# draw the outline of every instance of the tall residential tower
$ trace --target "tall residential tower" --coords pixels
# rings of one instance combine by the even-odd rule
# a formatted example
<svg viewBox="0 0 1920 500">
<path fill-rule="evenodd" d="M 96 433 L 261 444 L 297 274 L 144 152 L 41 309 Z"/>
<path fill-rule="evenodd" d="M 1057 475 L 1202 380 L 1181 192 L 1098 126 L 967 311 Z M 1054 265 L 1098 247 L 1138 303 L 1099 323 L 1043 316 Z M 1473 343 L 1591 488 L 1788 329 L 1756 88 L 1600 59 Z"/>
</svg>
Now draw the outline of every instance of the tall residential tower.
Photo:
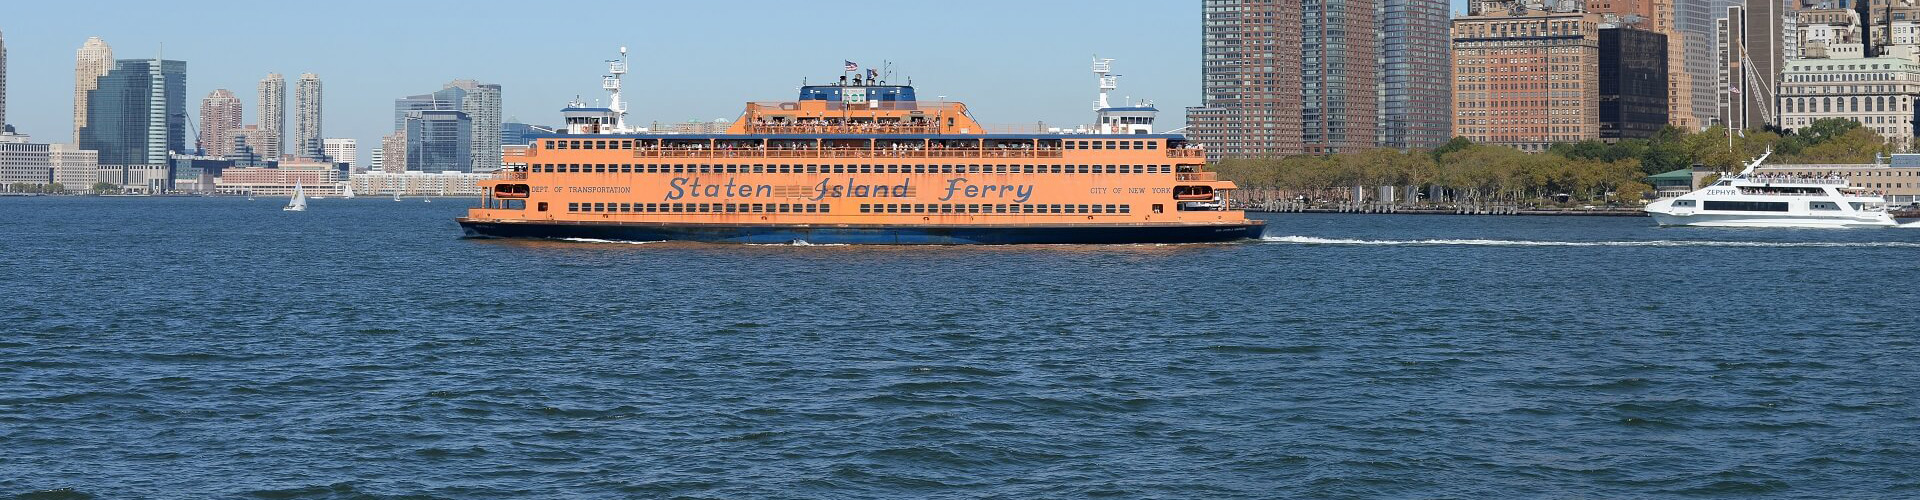
<svg viewBox="0 0 1920 500">
<path fill-rule="evenodd" d="M 227 89 L 216 89 L 203 99 L 200 108 L 200 122 L 198 142 L 198 149 L 203 149 L 206 155 L 225 157 L 232 153 L 231 133 L 240 128 L 242 121 L 242 104 L 240 99 Z"/>
<path fill-rule="evenodd" d="M 310 73 L 303 73 L 297 82 L 294 96 L 295 118 L 291 153 L 300 158 L 315 159 L 323 155 L 322 133 L 322 85 L 317 75 Z"/>
<path fill-rule="evenodd" d="M 282 145 L 289 137 L 285 134 L 286 118 L 285 106 L 286 100 L 285 79 L 279 73 L 272 73 L 260 81 L 258 85 L 259 114 L 258 118 L 260 130 L 266 133 L 266 140 L 250 144 L 262 159 L 276 160 L 284 153 Z"/>
<path fill-rule="evenodd" d="M 88 125 L 88 103 L 92 92 L 98 88 L 98 78 L 106 74 L 114 68 L 115 61 L 110 46 L 98 37 L 89 37 L 76 52 L 73 130 L 72 139 L 77 143 L 81 135 L 80 131 Z"/>
</svg>

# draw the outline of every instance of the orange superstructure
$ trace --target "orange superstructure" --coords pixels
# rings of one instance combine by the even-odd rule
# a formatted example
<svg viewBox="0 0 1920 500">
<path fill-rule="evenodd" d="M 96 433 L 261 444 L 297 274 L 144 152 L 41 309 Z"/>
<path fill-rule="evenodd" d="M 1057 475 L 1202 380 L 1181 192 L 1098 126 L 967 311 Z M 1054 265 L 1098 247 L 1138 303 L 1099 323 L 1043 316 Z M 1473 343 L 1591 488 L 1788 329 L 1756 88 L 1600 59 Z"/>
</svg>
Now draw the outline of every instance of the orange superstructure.
<svg viewBox="0 0 1920 500">
<path fill-rule="evenodd" d="M 804 86 L 801 101 L 750 104 L 725 134 L 570 134 L 538 137 L 527 147 L 508 151 L 499 179 L 483 183 L 483 204 L 459 220 L 470 235 L 746 242 L 885 243 L 1165 242 L 1226 240 L 1258 236 L 1262 224 L 1226 208 L 1233 185 L 1201 170 L 1205 153 L 1174 135 L 985 134 L 961 102 L 915 102 L 910 86 Z"/>
</svg>

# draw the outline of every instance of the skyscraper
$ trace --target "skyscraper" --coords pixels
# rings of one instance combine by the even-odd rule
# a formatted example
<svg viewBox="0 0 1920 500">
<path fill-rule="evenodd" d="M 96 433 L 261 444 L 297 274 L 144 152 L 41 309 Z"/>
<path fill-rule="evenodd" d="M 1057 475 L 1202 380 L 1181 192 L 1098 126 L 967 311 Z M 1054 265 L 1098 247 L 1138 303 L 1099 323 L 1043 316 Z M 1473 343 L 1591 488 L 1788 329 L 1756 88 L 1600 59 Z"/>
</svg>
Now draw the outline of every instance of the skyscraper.
<svg viewBox="0 0 1920 500">
<path fill-rule="evenodd" d="M 1373 0 L 1302 0 L 1303 35 L 1300 47 L 1303 102 L 1302 111 L 1302 144 L 1310 154 L 1324 154 L 1349 152 L 1373 147 L 1377 137 L 1374 125 L 1378 117 L 1378 97 L 1379 41 Z"/>
<path fill-rule="evenodd" d="M 228 89 L 216 89 L 203 99 L 200 109 L 201 120 L 199 129 L 198 148 L 204 150 L 207 155 L 224 157 L 232 153 L 230 134 L 242 125 L 242 102 Z"/>
<path fill-rule="evenodd" d="M 80 148 L 99 152 L 99 163 L 103 165 L 167 165 L 170 151 L 186 151 L 185 62 L 176 60 L 140 59 L 116 61 L 114 69 L 97 79 L 98 87 L 88 93 L 86 126 L 79 131 L 78 144 Z"/>
<path fill-rule="evenodd" d="M 291 153 L 301 158 L 314 159 L 322 155 L 322 87 L 317 75 L 310 73 L 303 73 L 297 83 L 295 91 L 295 119 Z"/>
<path fill-rule="evenodd" d="M 263 159 L 276 160 L 283 154 L 282 144 L 287 138 L 285 133 L 286 117 L 285 106 L 286 98 L 285 80 L 279 73 L 272 73 L 258 83 L 259 115 L 260 130 L 268 132 L 266 139 L 272 142 L 256 141 L 249 144 Z"/>
<path fill-rule="evenodd" d="M 1603 26 L 1598 35 L 1599 50 L 1598 87 L 1599 138 L 1613 143 L 1619 139 L 1650 138 L 1669 124 L 1668 109 L 1669 84 L 1667 36 L 1657 32 L 1626 27 L 1607 27 Z"/>
<path fill-rule="evenodd" d="M 1719 115 L 1719 96 L 1727 87 L 1708 82 L 1709 75 L 1716 75 L 1717 68 L 1723 67 L 1716 53 L 1716 19 L 1724 17 L 1728 6 L 1740 4 L 1742 0 L 1673 0 L 1677 35 L 1669 37 L 1669 51 L 1680 51 L 1681 70 L 1669 72 L 1681 76 L 1674 85 L 1690 95 L 1669 100 L 1676 105 L 1684 104 L 1690 107 L 1693 120 L 1691 128 L 1695 130 L 1709 126 Z"/>
<path fill-rule="evenodd" d="M 383 159 L 386 165 L 402 164 L 407 169 L 418 170 L 420 159 L 417 154 L 430 154 L 435 162 L 441 161 L 446 155 L 421 151 L 441 151 L 445 146 L 437 142 L 456 138 L 441 131 L 453 119 L 444 114 L 420 115 L 421 111 L 459 111 L 464 117 L 462 121 L 471 128 L 463 134 L 469 151 L 460 156 L 468 159 L 472 164 L 457 169 L 461 171 L 495 171 L 500 167 L 501 87 L 494 84 L 482 84 L 472 80 L 455 80 L 434 93 L 405 97 L 395 101 L 395 130 L 409 132 L 406 138 L 408 162 L 401 163 L 390 153 Z M 423 116 L 430 116 L 434 123 L 425 124 L 430 130 L 415 130 L 413 122 Z"/>
<path fill-rule="evenodd" d="M 471 172 L 474 164 L 471 157 L 472 129 L 471 120 L 465 112 L 454 110 L 425 110 L 409 112 L 406 121 L 405 137 L 406 143 L 405 170 L 430 172 L 456 171 Z"/>
<path fill-rule="evenodd" d="M 502 116 L 501 86 L 494 84 L 482 84 L 473 80 L 456 80 L 447 84 L 445 88 L 457 88 L 465 91 L 460 103 L 460 110 L 467 113 L 472 122 L 471 139 L 471 156 L 473 163 L 472 171 L 491 171 L 500 169 L 502 155 L 500 139 Z"/>
<path fill-rule="evenodd" d="M 1448 2 L 1444 0 L 1379 0 L 1381 4 L 1379 37 L 1381 50 L 1379 124 L 1378 146 L 1399 149 L 1433 149 L 1451 138 L 1451 69 Z"/>
<path fill-rule="evenodd" d="M 1447 3 L 1443 0 L 1207 0 L 1203 2 L 1202 106 L 1188 109 L 1189 137 L 1207 146 L 1209 158 L 1276 156 L 1307 153 L 1335 153 L 1375 147 L 1426 148 L 1446 141 L 1450 120 Z"/>
<path fill-rule="evenodd" d="M 78 143 L 81 129 L 87 126 L 89 113 L 88 106 L 91 92 L 98 88 L 98 78 L 106 74 L 114 68 L 115 62 L 110 46 L 98 37 L 89 37 L 76 52 L 76 59 L 73 128 L 73 140 Z"/>
<path fill-rule="evenodd" d="M 7 60 L 3 34 L 0 34 L 0 131 L 4 131 L 6 126 L 6 76 Z"/>
<path fill-rule="evenodd" d="M 1206 146 L 1209 159 L 1277 156 L 1303 153 L 1301 67 L 1302 8 L 1300 0 L 1204 0 L 1203 7 L 1202 74 L 1202 107 L 1188 108 L 1189 137 Z"/>
</svg>

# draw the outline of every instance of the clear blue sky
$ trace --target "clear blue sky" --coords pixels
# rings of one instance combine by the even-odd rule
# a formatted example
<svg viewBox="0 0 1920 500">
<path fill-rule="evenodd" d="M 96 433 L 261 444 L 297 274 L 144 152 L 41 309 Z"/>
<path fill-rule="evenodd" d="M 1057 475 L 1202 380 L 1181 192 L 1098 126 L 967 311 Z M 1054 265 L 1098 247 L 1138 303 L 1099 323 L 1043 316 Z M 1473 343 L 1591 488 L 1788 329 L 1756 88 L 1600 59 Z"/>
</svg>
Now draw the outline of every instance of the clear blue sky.
<svg viewBox="0 0 1920 500">
<path fill-rule="evenodd" d="M 1123 96 L 1154 99 L 1169 127 L 1181 124 L 1183 108 L 1199 102 L 1199 2 L 1167 0 L 1093 1 L 845 2 L 715 1 L 561 3 L 481 0 L 441 2 L 339 0 L 323 2 L 230 1 L 11 0 L 0 23 L 8 54 L 8 122 L 46 142 L 67 141 L 70 136 L 74 53 L 88 36 L 101 36 L 121 59 L 163 56 L 188 61 L 188 105 L 197 122 L 199 99 L 221 87 L 243 98 L 247 123 L 257 122 L 256 82 L 268 73 L 282 73 L 292 82 L 303 72 L 317 73 L 324 82 L 324 134 L 360 140 L 362 160 L 391 127 L 392 99 L 436 90 L 452 79 L 470 78 L 503 85 L 505 116 L 529 123 L 558 123 L 557 110 L 576 94 L 590 101 L 603 97 L 597 81 L 619 45 L 630 47 L 633 69 L 627 81 L 631 118 L 637 123 L 734 118 L 747 100 L 790 100 L 803 76 L 817 82 L 839 76 L 843 59 L 874 67 L 887 59 L 927 97 L 942 95 L 968 103 L 983 123 L 1089 123 L 1095 84 L 1088 67 L 1092 54 L 1114 58 Z"/>
</svg>

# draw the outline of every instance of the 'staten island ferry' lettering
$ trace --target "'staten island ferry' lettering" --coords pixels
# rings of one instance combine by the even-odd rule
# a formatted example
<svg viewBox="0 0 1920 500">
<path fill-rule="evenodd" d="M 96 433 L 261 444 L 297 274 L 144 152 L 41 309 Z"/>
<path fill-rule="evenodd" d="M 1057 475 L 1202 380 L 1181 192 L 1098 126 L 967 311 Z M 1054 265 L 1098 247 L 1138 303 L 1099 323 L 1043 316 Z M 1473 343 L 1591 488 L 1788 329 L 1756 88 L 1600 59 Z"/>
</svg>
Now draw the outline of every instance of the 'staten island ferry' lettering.
<svg viewBox="0 0 1920 500">
<path fill-rule="evenodd" d="M 570 107 L 564 110 L 568 133 L 538 136 L 526 148 L 509 148 L 500 176 L 483 184 L 482 204 L 457 220 L 468 236 L 769 243 L 955 244 L 1219 242 L 1259 237 L 1264 224 L 1226 207 L 1233 184 L 1202 170 L 1204 152 L 1171 134 L 1077 133 L 988 134 L 959 102 L 918 100 L 911 86 L 859 81 L 803 86 L 797 101 L 751 103 L 723 134 L 627 133 L 617 82 L 625 63 L 614 61 L 615 75 L 606 80 L 615 97 L 611 108 Z"/>
</svg>

